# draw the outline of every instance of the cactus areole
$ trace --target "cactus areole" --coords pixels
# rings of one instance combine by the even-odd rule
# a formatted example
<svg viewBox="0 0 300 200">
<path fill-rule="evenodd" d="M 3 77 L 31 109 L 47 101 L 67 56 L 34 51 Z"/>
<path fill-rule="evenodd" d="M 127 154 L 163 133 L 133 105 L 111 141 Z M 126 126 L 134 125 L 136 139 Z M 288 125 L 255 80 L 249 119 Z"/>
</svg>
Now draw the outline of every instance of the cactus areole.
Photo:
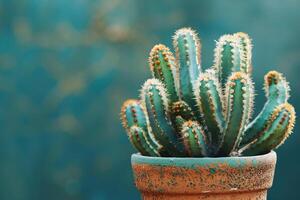
<svg viewBox="0 0 300 200">
<path fill-rule="evenodd" d="M 176 196 L 165 195 L 168 191 L 167 186 L 181 185 L 180 180 L 177 175 L 182 173 L 191 180 L 196 177 L 202 181 L 190 181 L 188 188 L 174 192 L 179 194 L 188 193 L 183 199 L 266 199 L 266 191 L 253 196 L 238 197 L 230 196 L 230 193 L 246 193 L 250 190 L 256 190 L 264 191 L 271 186 L 276 160 L 276 153 L 272 151 L 281 145 L 292 132 L 295 121 L 295 111 L 293 106 L 288 103 L 290 88 L 283 74 L 276 71 L 270 71 L 265 76 L 264 88 L 267 100 L 259 114 L 252 119 L 255 92 L 252 77 L 252 43 L 250 37 L 245 33 L 240 32 L 221 36 L 217 42 L 214 52 L 214 64 L 204 71 L 201 65 L 201 42 L 196 32 L 189 28 L 183 28 L 176 31 L 173 40 L 175 54 L 167 47 L 162 44 L 155 45 L 150 53 L 149 60 L 150 69 L 153 77 L 147 80 L 142 87 L 139 99 L 132 99 L 125 101 L 121 109 L 121 119 L 130 141 L 139 153 L 131 157 L 137 185 L 143 179 L 141 174 L 147 177 L 153 172 L 153 168 L 161 168 L 160 179 L 167 181 L 163 187 L 156 187 L 154 183 L 142 188 L 143 199 L 155 199 L 155 195 L 160 199 L 175 199 Z M 239 169 L 246 172 L 243 180 L 251 182 L 250 173 L 265 173 L 267 186 L 259 189 L 248 187 L 242 188 L 233 177 L 222 175 L 226 170 L 234 171 Z M 228 191 L 210 189 L 203 185 L 207 176 L 207 169 L 215 178 L 209 181 L 224 178 L 224 182 L 233 181 Z M 197 172 L 183 171 L 177 168 L 185 168 L 192 163 L 193 169 L 199 172 L 206 172 L 202 175 L 192 175 Z M 207 195 L 212 191 L 225 194 L 218 197 L 211 198 Z M 264 162 L 260 162 L 263 158 L 268 159 Z M 163 178 L 165 173 L 169 179 Z M 187 181 L 183 177 L 182 182 Z M 172 181 L 176 175 L 176 180 Z"/>
</svg>

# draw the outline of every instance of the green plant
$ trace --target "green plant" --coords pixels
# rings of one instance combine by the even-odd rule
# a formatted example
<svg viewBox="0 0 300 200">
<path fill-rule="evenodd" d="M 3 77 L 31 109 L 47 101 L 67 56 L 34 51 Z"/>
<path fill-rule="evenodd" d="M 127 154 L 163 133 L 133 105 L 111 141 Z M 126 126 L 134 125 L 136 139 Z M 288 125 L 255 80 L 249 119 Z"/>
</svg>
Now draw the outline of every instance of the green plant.
<svg viewBox="0 0 300 200">
<path fill-rule="evenodd" d="M 121 110 L 122 121 L 131 142 L 142 155 L 153 156 L 175 156 L 179 157 L 188 156 L 196 157 L 209 156 L 227 156 L 254 155 L 266 153 L 282 144 L 292 131 L 295 120 L 295 112 L 293 106 L 287 103 L 289 96 L 289 85 L 281 73 L 272 71 L 265 75 L 265 89 L 267 100 L 262 110 L 254 120 L 250 122 L 253 110 L 254 94 L 254 87 L 251 79 L 252 67 L 251 59 L 252 45 L 249 36 L 244 33 L 238 33 L 231 35 L 224 35 L 218 40 L 215 50 L 214 66 L 202 72 L 200 60 L 201 50 L 200 40 L 195 32 L 189 28 L 182 28 L 176 32 L 173 41 L 176 54 L 176 60 L 168 47 L 161 44 L 154 46 L 150 53 L 149 62 L 153 78 L 146 81 L 141 90 L 141 100 L 129 100 L 124 103 Z"/>
</svg>

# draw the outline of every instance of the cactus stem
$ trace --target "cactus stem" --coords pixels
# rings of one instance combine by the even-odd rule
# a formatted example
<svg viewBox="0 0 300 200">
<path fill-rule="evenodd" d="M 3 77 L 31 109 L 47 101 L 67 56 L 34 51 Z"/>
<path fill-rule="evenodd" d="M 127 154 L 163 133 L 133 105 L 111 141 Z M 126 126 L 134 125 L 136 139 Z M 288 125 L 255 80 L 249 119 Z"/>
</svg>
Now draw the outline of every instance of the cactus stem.
<svg viewBox="0 0 300 200">
<path fill-rule="evenodd" d="M 135 126 L 132 126 L 130 129 L 129 134 L 128 132 L 129 139 L 134 146 L 142 155 L 147 156 L 160 156 L 159 152 L 151 145 L 147 139 L 145 131 L 139 127 Z"/>
<path fill-rule="evenodd" d="M 150 146 L 157 150 L 161 149 L 161 145 L 155 140 L 152 134 L 151 129 L 149 126 L 149 122 L 146 113 L 145 109 L 142 105 L 140 101 L 135 99 L 130 99 L 126 101 L 125 101 L 122 106 L 120 116 L 121 114 L 121 119 L 123 126 L 126 129 L 128 136 L 131 132 L 131 127 L 134 126 L 141 128 L 144 131 L 145 139 Z"/>
<path fill-rule="evenodd" d="M 201 46 L 200 41 L 195 31 L 189 28 L 183 28 L 176 31 L 173 40 L 173 44 L 175 49 L 176 55 L 177 65 L 179 76 L 179 91 L 180 99 L 185 101 L 192 109 L 197 114 L 197 110 L 196 103 L 194 98 L 193 91 L 194 84 L 198 77 L 201 70 L 200 55 L 201 57 Z"/>
<path fill-rule="evenodd" d="M 288 83 L 282 75 L 282 74 L 275 71 L 270 71 L 270 72 L 266 74 L 264 78 L 265 80 L 265 85 L 264 87 L 267 99 L 267 101 L 261 111 L 253 121 L 247 125 L 244 135 L 240 144 L 240 148 L 255 140 L 256 138 L 260 137 L 263 132 L 264 131 L 262 131 L 268 122 L 269 117 L 277 106 L 283 103 L 286 103 L 289 97 L 289 87 Z"/>
<path fill-rule="evenodd" d="M 163 85 L 159 80 L 155 79 L 148 79 L 145 83 L 142 89 L 141 97 L 142 101 L 146 108 L 148 115 L 151 128 L 155 139 L 164 147 L 166 152 L 167 152 L 171 155 L 178 155 L 176 156 L 184 155 L 184 150 L 183 145 L 180 141 L 170 121 L 169 110 L 169 103 L 168 96 Z"/>
<path fill-rule="evenodd" d="M 243 135 L 244 128 L 247 123 L 249 119 L 250 115 L 253 105 L 253 84 L 249 76 L 242 72 L 234 72 L 228 80 L 226 90 L 226 106 L 225 104 L 226 110 L 226 123 L 224 131 L 224 137 L 222 145 L 219 151 L 219 155 L 227 155 L 235 151 L 239 144 L 240 139 Z"/>
<path fill-rule="evenodd" d="M 187 121 L 182 125 L 182 132 L 181 132 L 184 144 L 187 151 L 190 156 L 195 157 L 199 157 L 206 156 L 207 154 L 208 147 L 207 146 L 208 142 L 203 130 L 199 124 L 195 121 L 189 121 L 191 120 Z"/>
<path fill-rule="evenodd" d="M 263 130 L 261 136 L 251 143 L 245 148 L 243 148 L 242 153 L 244 155 L 256 155 L 269 152 L 271 150 L 279 147 L 288 137 L 291 133 L 293 129 L 295 121 L 295 111 L 293 106 L 288 103 L 284 103 L 276 107 L 270 116 L 266 125 Z"/>
<path fill-rule="evenodd" d="M 232 36 L 239 38 L 240 40 L 241 50 L 242 52 L 243 62 L 241 62 L 241 66 L 242 70 L 240 71 L 246 72 L 244 73 L 251 74 L 252 72 L 252 62 L 251 64 L 252 58 L 252 42 L 248 34 L 247 34 L 243 32 L 239 32 L 237 33 L 236 33 Z"/>
<path fill-rule="evenodd" d="M 209 133 L 213 147 L 217 149 L 222 141 L 222 134 L 225 121 L 224 122 L 223 108 L 224 106 L 222 101 L 223 97 L 220 84 L 217 78 L 213 69 L 209 69 L 211 70 L 206 70 L 206 72 L 200 75 L 195 85 L 194 92 L 196 98 L 197 104 L 199 108 L 201 113 L 203 113 L 203 117 Z"/>
<path fill-rule="evenodd" d="M 153 47 L 150 53 L 149 60 L 150 68 L 154 77 L 160 80 L 165 86 L 169 94 L 170 101 L 173 102 L 178 101 L 178 94 L 177 96 L 179 85 L 178 79 L 177 77 L 178 75 L 175 63 L 175 59 L 173 55 L 169 49 L 165 45 L 159 44 Z"/>
</svg>

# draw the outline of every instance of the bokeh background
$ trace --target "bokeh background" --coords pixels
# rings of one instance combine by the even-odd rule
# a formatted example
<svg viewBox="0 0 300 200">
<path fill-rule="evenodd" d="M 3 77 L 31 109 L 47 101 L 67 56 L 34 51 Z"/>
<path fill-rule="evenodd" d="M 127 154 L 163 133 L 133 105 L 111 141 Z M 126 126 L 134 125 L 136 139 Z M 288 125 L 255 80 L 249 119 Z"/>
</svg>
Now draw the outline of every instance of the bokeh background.
<svg viewBox="0 0 300 200">
<path fill-rule="evenodd" d="M 263 75 L 268 71 L 273 69 L 283 72 L 291 83 L 292 95 L 290 101 L 300 113 L 300 43 L 299 39 L 300 31 L 300 0 L 255 0 L 251 1 L 229 0 L 192 1 L 172 0 L 48 0 L 0 0 L 0 200 L 90 200 L 139 199 L 139 195 L 133 184 L 130 162 L 130 155 L 134 152 L 120 123 L 119 116 L 120 106 L 125 99 L 137 97 L 140 86 L 150 75 L 147 62 L 147 57 L 152 46 L 158 42 L 171 46 L 171 37 L 176 29 L 185 26 L 190 26 L 199 32 L 203 48 L 202 55 L 204 68 L 212 66 L 214 42 L 222 34 L 243 31 L 249 33 L 253 40 L 254 45 L 253 54 L 254 72 L 253 76 L 256 83 L 256 113 L 262 108 L 265 98 L 262 91 Z M 299 120 L 292 137 L 277 151 L 279 156 L 274 185 L 269 194 L 270 200 L 293 199 L 300 199 L 299 189 L 300 169 L 300 125 Z"/>
</svg>

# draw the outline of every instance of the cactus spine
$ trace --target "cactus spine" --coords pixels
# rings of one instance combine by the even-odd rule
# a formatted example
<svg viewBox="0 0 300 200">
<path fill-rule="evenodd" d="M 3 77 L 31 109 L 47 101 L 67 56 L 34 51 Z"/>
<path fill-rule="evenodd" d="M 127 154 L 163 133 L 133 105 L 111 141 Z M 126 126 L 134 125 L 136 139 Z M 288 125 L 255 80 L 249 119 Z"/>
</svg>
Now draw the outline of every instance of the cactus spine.
<svg viewBox="0 0 300 200">
<path fill-rule="evenodd" d="M 190 156 L 194 157 L 211 156 L 234 156 L 245 155 L 250 156 L 269 152 L 282 144 L 291 133 L 295 122 L 295 109 L 287 102 L 289 97 L 289 84 L 280 72 L 271 71 L 265 75 L 265 90 L 267 101 L 259 114 L 250 122 L 253 109 L 254 95 L 254 87 L 251 79 L 252 69 L 252 43 L 250 37 L 245 33 L 241 32 L 220 37 L 216 45 L 215 51 L 214 65 L 201 74 L 200 53 L 200 41 L 195 31 L 189 28 L 182 28 L 175 32 L 173 39 L 176 55 L 175 59 L 168 47 L 161 44 L 154 46 L 150 53 L 149 62 L 153 78 L 146 81 L 141 90 L 141 101 L 135 100 L 129 100 L 124 103 L 121 112 L 122 121 L 131 142 L 141 154 L 149 156 Z"/>
</svg>

